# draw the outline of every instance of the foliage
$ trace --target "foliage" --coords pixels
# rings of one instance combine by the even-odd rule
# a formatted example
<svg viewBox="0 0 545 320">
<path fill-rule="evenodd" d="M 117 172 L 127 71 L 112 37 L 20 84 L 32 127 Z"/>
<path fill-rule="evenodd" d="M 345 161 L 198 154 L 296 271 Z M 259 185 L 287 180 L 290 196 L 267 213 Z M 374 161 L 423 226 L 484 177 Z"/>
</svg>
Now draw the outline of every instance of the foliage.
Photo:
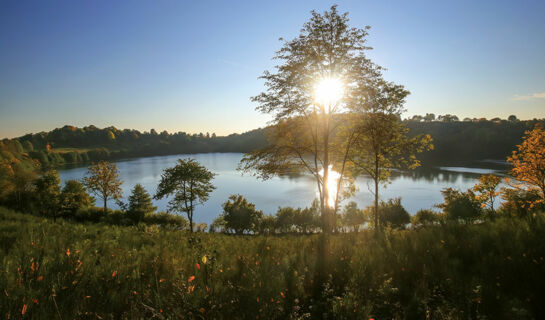
<svg viewBox="0 0 545 320">
<path fill-rule="evenodd" d="M 320 236 L 230 236 L 219 234 L 193 234 L 161 228 L 133 226 L 127 227 L 70 223 L 60 220 L 57 224 L 42 218 L 14 213 L 0 208 L 0 285 L 3 289 L 0 299 L 0 313 L 7 318 L 56 318 L 69 319 L 87 317 L 110 319 L 145 318 L 268 319 L 289 318 L 368 319 L 403 319 L 407 318 L 454 319 L 477 318 L 500 319 L 541 319 L 545 316 L 542 304 L 545 298 L 545 245 L 541 237 L 545 232 L 545 219 L 541 213 L 532 223 L 521 219 L 501 219 L 477 225 L 461 225 L 451 224 L 415 230 L 393 231 L 376 240 L 368 230 L 359 233 L 332 235 L 327 253 L 331 274 L 317 299 L 312 293 L 312 281 L 316 273 L 316 256 Z"/>
<path fill-rule="evenodd" d="M 363 210 L 358 209 L 356 202 L 352 201 L 344 206 L 342 219 L 343 225 L 353 228 L 354 231 L 358 232 L 361 226 L 367 222 L 369 222 Z"/>
<path fill-rule="evenodd" d="M 529 189 L 536 188 L 540 194 L 541 202 L 545 201 L 545 131 L 541 126 L 537 126 L 531 131 L 526 131 L 523 142 L 517 146 L 517 150 L 513 151 L 511 157 L 508 157 L 508 162 L 513 166 L 511 173 L 516 179 L 528 185 Z"/>
<path fill-rule="evenodd" d="M 343 190 L 353 193 L 352 180 L 346 155 L 353 144 L 354 132 L 338 134 L 346 123 L 351 112 L 345 113 L 342 109 L 353 110 L 355 105 L 353 99 L 357 92 L 374 85 L 381 77 L 381 69 L 367 58 L 364 53 L 370 48 L 365 45 L 369 27 L 361 29 L 349 27 L 347 13 L 339 13 L 335 5 L 321 15 L 313 10 L 311 19 L 303 27 L 298 37 L 284 43 L 282 47 L 276 54 L 275 59 L 282 61 L 273 72 L 265 71 L 261 78 L 265 80 L 266 91 L 251 99 L 259 104 L 258 110 L 264 113 L 273 115 L 274 119 L 268 137 L 269 145 L 245 155 L 240 166 L 241 170 L 253 172 L 264 179 L 277 175 L 298 172 L 310 173 L 315 179 L 319 195 L 322 220 L 322 229 L 326 232 L 330 232 L 334 224 L 334 214 L 337 210 Z M 325 103 L 318 101 L 316 90 L 317 82 L 331 80 L 341 81 L 344 89 L 338 100 Z M 336 189 L 330 185 L 330 174 L 335 169 L 339 174 Z"/>
<path fill-rule="evenodd" d="M 410 216 L 406 209 L 401 205 L 401 198 L 393 198 L 395 199 L 390 199 L 386 202 L 381 201 L 378 208 L 380 223 L 389 227 L 397 229 L 404 229 L 407 224 L 410 223 Z"/>
<path fill-rule="evenodd" d="M 189 218 L 190 231 L 193 231 L 193 220 L 194 210 L 196 205 L 202 204 L 208 200 L 209 195 L 215 188 L 210 181 L 214 178 L 215 174 L 211 172 L 201 165 L 194 159 L 179 159 L 177 165 L 171 168 L 165 169 L 163 173 L 154 198 L 159 199 L 168 196 L 173 196 L 169 201 L 168 205 L 169 211 L 181 212 L 185 212 Z"/>
<path fill-rule="evenodd" d="M 105 213 L 107 209 L 107 200 L 110 198 L 117 200 L 122 197 L 122 191 L 120 187 L 123 182 L 119 178 L 119 173 L 116 164 L 103 161 L 97 163 L 89 166 L 87 174 L 83 179 L 84 186 L 98 197 L 103 200 Z"/>
<path fill-rule="evenodd" d="M 497 189 L 501 181 L 499 177 L 492 174 L 487 175 L 481 175 L 479 178 L 479 183 L 473 187 L 473 191 L 477 192 L 475 199 L 481 202 L 483 207 L 487 207 L 487 209 L 493 212 L 495 211 L 494 206 L 495 199 L 501 194 Z"/>
<path fill-rule="evenodd" d="M 432 210 L 426 209 L 420 209 L 415 215 L 411 217 L 411 223 L 414 228 L 432 226 L 441 222 L 442 218 L 442 216 Z"/>
<path fill-rule="evenodd" d="M 60 179 L 57 172 L 54 169 L 45 173 L 41 176 L 34 182 L 35 186 L 35 195 L 37 204 L 39 208 L 40 213 L 46 216 L 52 216 L 55 222 L 61 208 L 60 187 Z"/>
<path fill-rule="evenodd" d="M 538 189 L 528 190 L 517 188 L 502 188 L 502 197 L 503 201 L 499 210 L 503 214 L 513 217 L 522 218 L 528 218 L 540 212 L 545 212 L 545 203 L 540 201 L 541 197 Z"/>
<path fill-rule="evenodd" d="M 83 208 L 87 207 L 94 206 L 96 200 L 87 193 L 83 184 L 76 180 L 67 180 L 63 188 L 60 195 L 60 204 L 62 215 L 66 217 L 71 217 L 75 215 L 77 211 Z"/>
<path fill-rule="evenodd" d="M 131 194 L 129 197 L 129 205 L 127 213 L 132 220 L 136 224 L 142 220 L 147 213 L 153 213 L 157 208 L 153 206 L 151 198 L 149 194 L 141 184 L 136 184 L 133 189 Z"/>
<path fill-rule="evenodd" d="M 224 226 L 226 230 L 233 230 L 237 234 L 241 234 L 245 231 L 258 231 L 259 221 L 263 215 L 263 213 L 255 208 L 254 204 L 249 202 L 241 195 L 231 195 L 228 201 L 223 204 L 223 219 L 225 223 Z"/>
<path fill-rule="evenodd" d="M 470 190 L 466 192 L 450 188 L 440 190 L 444 198 L 444 203 L 438 205 L 438 207 L 442 209 L 447 219 L 455 221 L 462 221 L 467 224 L 472 222 L 481 217 L 482 211 L 479 201 L 475 198 L 475 194 Z"/>
</svg>

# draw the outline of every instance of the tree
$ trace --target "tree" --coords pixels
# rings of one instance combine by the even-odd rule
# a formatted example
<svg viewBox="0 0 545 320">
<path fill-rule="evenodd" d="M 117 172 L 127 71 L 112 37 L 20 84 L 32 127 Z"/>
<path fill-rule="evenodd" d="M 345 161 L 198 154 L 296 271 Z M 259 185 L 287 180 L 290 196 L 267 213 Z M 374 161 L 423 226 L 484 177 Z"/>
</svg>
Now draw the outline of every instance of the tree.
<svg viewBox="0 0 545 320">
<path fill-rule="evenodd" d="M 488 207 L 489 210 L 493 212 L 495 211 L 494 207 L 494 203 L 496 198 L 501 192 L 496 191 L 499 184 L 500 184 L 501 180 L 498 176 L 491 174 L 488 175 L 481 175 L 479 178 L 479 183 L 473 187 L 473 191 L 477 192 L 476 199 L 481 202 L 483 207 Z"/>
<path fill-rule="evenodd" d="M 518 120 L 517 116 L 515 115 L 511 115 L 508 117 L 508 121 L 514 122 Z"/>
<path fill-rule="evenodd" d="M 345 225 L 353 228 L 354 231 L 358 233 L 360 226 L 367 222 L 366 216 L 362 210 L 358 209 L 356 202 L 351 201 L 344 207 L 343 214 L 343 220 Z"/>
<path fill-rule="evenodd" d="M 437 205 L 437 207 L 441 208 L 446 216 L 447 219 L 454 221 L 462 221 L 468 224 L 479 218 L 482 213 L 480 203 L 475 197 L 474 193 L 470 189 L 466 192 L 450 188 L 446 188 L 441 191 L 444 198 L 444 203 Z"/>
<path fill-rule="evenodd" d="M 424 119 L 426 122 L 430 122 L 435 120 L 436 118 L 435 114 L 433 113 L 426 113 L 425 117 L 424 115 Z"/>
<path fill-rule="evenodd" d="M 361 29 L 349 27 L 347 13 L 340 14 L 335 5 L 322 14 L 312 11 L 312 17 L 303 27 L 299 36 L 290 41 L 285 41 L 283 46 L 276 54 L 275 59 L 282 61 L 276 68 L 275 72 L 266 71 L 261 78 L 265 80 L 266 91 L 251 99 L 260 105 L 256 108 L 263 113 L 275 115 L 268 136 L 269 142 L 268 146 L 244 155 L 239 168 L 244 171 L 251 171 L 265 180 L 274 176 L 298 172 L 307 172 L 314 177 L 320 197 L 320 204 L 323 232 L 330 233 L 342 188 L 331 190 L 335 184 L 342 186 L 349 182 L 346 152 L 353 146 L 352 140 L 355 133 L 349 130 L 343 135 L 337 134 L 351 112 L 341 112 L 353 108 L 352 98 L 356 92 L 374 84 L 381 75 L 380 68 L 365 57 L 365 51 L 371 49 L 365 45 L 369 27 Z M 339 175 L 336 181 L 330 182 L 330 172 L 335 169 Z"/>
<path fill-rule="evenodd" d="M 517 180 L 525 184 L 527 190 L 537 189 L 541 197 L 540 201 L 545 200 L 545 130 L 537 125 L 532 131 L 526 131 L 523 141 L 507 160 L 513 167 L 511 173 Z"/>
<path fill-rule="evenodd" d="M 276 222 L 275 224 L 277 229 L 284 233 L 290 232 L 292 231 L 295 224 L 296 209 L 295 209 L 291 207 L 282 207 L 277 210 L 275 218 Z"/>
<path fill-rule="evenodd" d="M 411 222 L 412 226 L 416 228 L 420 227 L 429 226 L 433 225 L 441 221 L 441 216 L 437 213 L 431 210 L 427 209 L 420 209 L 415 215 L 411 217 Z"/>
<path fill-rule="evenodd" d="M 149 213 L 153 213 L 158 207 L 153 206 L 151 198 L 149 194 L 141 184 L 136 184 L 133 189 L 131 194 L 129 197 L 129 205 L 128 212 L 129 216 L 134 223 L 138 223 L 143 220 L 144 216 Z"/>
<path fill-rule="evenodd" d="M 40 177 L 35 181 L 35 192 L 37 203 L 39 207 L 39 211 L 46 216 L 54 217 L 53 218 L 55 222 L 60 212 L 60 180 L 58 174 L 55 170 L 52 170 L 47 172 Z"/>
<path fill-rule="evenodd" d="M 386 202 L 381 202 L 379 208 L 381 224 L 382 223 L 396 229 L 403 229 L 410 221 L 410 215 L 406 210 L 401 204 L 401 198 L 393 198 L 395 199 L 390 199 Z"/>
<path fill-rule="evenodd" d="M 87 193 L 83 184 L 76 180 L 67 180 L 60 194 L 60 200 L 61 210 L 64 215 L 74 216 L 79 209 L 91 206 L 93 206 L 96 200 Z"/>
<path fill-rule="evenodd" d="M 119 178 L 119 172 L 116 164 L 105 161 L 101 161 L 90 166 L 86 175 L 83 179 L 83 185 L 92 193 L 103 200 L 104 214 L 107 210 L 107 200 L 111 198 L 112 199 L 119 200 L 122 196 L 122 191 L 120 187 L 123 182 Z"/>
<path fill-rule="evenodd" d="M 223 218 L 225 222 L 225 228 L 234 230 L 236 234 L 243 234 L 245 230 L 251 230 L 256 231 L 258 230 L 259 222 L 263 215 L 263 213 L 255 208 L 254 204 L 249 202 L 241 195 L 231 195 L 228 201 L 223 204 Z"/>
<path fill-rule="evenodd" d="M 433 148 L 431 135 L 425 134 L 410 138 L 408 136 L 409 129 L 399 119 L 403 110 L 404 98 L 410 93 L 401 86 L 381 81 L 374 86 L 360 92 L 356 101 L 359 110 L 353 124 L 357 133 L 353 148 L 350 151 L 349 156 L 354 166 L 356 172 L 368 174 L 374 182 L 374 228 L 377 233 L 379 229 L 379 216 L 378 212 L 379 202 L 379 185 L 388 183 L 392 169 L 413 169 L 421 165 L 415 155 Z"/>
<path fill-rule="evenodd" d="M 189 220 L 190 232 L 193 232 L 193 222 L 194 210 L 197 205 L 202 204 L 208 200 L 210 194 L 215 188 L 210 181 L 214 178 L 215 174 L 211 172 L 201 165 L 194 159 L 178 159 L 177 165 L 171 168 L 165 169 L 163 173 L 154 198 L 159 199 L 168 196 L 173 196 L 168 205 L 168 211 L 185 212 Z"/>
</svg>

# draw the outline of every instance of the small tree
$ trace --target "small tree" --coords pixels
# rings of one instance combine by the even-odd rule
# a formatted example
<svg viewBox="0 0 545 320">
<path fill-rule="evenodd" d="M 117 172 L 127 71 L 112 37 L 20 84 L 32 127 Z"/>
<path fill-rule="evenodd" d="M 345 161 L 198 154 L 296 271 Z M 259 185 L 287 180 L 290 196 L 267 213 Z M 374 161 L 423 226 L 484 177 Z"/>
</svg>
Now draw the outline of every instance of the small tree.
<svg viewBox="0 0 545 320">
<path fill-rule="evenodd" d="M 55 221 L 60 212 L 60 180 L 58 174 L 55 170 L 52 170 L 47 172 L 35 181 L 35 192 L 37 201 L 38 209 L 44 215 L 53 217 L 54 221 Z"/>
<path fill-rule="evenodd" d="M 223 208 L 224 212 L 223 216 L 226 228 L 234 230 L 236 234 L 241 234 L 246 230 L 257 230 L 259 221 L 263 214 L 261 211 L 256 210 L 255 205 L 249 202 L 241 195 L 231 195 L 228 201 L 223 204 Z"/>
<path fill-rule="evenodd" d="M 527 131 L 523 141 L 507 160 L 513 167 L 511 173 L 517 180 L 526 184 L 528 189 L 537 189 L 539 192 L 541 197 L 540 202 L 544 201 L 545 197 L 545 130 L 540 127 L 536 127 L 531 131 Z"/>
<path fill-rule="evenodd" d="M 281 207 L 280 209 L 279 207 L 275 218 L 276 222 L 276 228 L 285 233 L 292 231 L 295 224 L 296 209 L 295 209 L 291 207 Z"/>
<path fill-rule="evenodd" d="M 381 202 L 379 206 L 379 215 L 381 223 L 397 229 L 403 229 L 410 221 L 410 215 L 406 210 L 401 204 L 401 198 L 393 198 L 395 199 L 390 199 L 386 202 Z"/>
<path fill-rule="evenodd" d="M 358 233 L 360 226 L 367 222 L 366 216 L 365 216 L 364 212 L 357 207 L 357 202 L 351 201 L 344 207 L 343 214 L 343 220 L 345 225 L 353 228 L 354 231 Z"/>
<path fill-rule="evenodd" d="M 109 198 L 119 200 L 122 196 L 122 191 L 120 187 L 123 182 L 119 178 L 119 173 L 116 164 L 103 161 L 97 163 L 90 166 L 86 175 L 83 179 L 83 183 L 85 187 L 98 197 L 103 200 L 103 206 L 105 214 L 107 210 L 107 202 Z"/>
<path fill-rule="evenodd" d="M 462 221 L 467 224 L 472 222 L 481 216 L 482 211 L 479 201 L 475 199 L 474 193 L 470 190 L 463 192 L 450 188 L 446 188 L 441 191 L 444 198 L 444 203 L 437 206 L 443 210 L 447 219 L 455 221 Z"/>
<path fill-rule="evenodd" d="M 87 193 L 83 184 L 76 180 L 67 180 L 62 190 L 60 196 L 60 202 L 61 208 L 63 215 L 74 216 L 78 210 L 82 208 L 91 206 L 95 204 L 95 199 Z"/>
<path fill-rule="evenodd" d="M 411 218 L 411 222 L 412 226 L 416 228 L 419 227 L 430 226 L 439 223 L 441 220 L 441 216 L 437 213 L 431 210 L 427 209 L 421 209 L 412 217 Z"/>
<path fill-rule="evenodd" d="M 139 223 L 143 219 L 145 215 L 149 213 L 153 213 L 157 208 L 153 206 L 151 198 L 149 194 L 141 184 L 136 184 L 133 189 L 131 194 L 129 197 L 129 205 L 128 212 L 129 216 L 134 223 Z"/>
<path fill-rule="evenodd" d="M 473 187 L 473 191 L 479 193 L 474 197 L 482 203 L 482 208 L 487 207 L 491 212 L 495 212 L 494 204 L 496 197 L 501 193 L 496 190 L 501 181 L 500 177 L 490 174 L 488 175 L 481 175 L 479 178 L 479 183 Z"/>
<path fill-rule="evenodd" d="M 164 197 L 173 195 L 173 198 L 168 202 L 168 211 L 185 212 L 189 220 L 190 232 L 193 232 L 193 219 L 195 206 L 202 204 L 208 200 L 210 194 L 215 188 L 210 182 L 215 175 L 193 159 L 179 159 L 177 165 L 171 168 L 165 169 L 163 173 L 156 193 L 154 199 L 160 199 Z"/>
</svg>

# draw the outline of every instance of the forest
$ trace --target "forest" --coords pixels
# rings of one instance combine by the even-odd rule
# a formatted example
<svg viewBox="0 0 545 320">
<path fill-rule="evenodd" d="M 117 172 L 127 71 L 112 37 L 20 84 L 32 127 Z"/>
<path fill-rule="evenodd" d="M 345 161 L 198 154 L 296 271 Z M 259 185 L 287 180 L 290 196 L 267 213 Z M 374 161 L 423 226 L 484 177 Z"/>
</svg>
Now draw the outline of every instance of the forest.
<svg viewBox="0 0 545 320">
<path fill-rule="evenodd" d="M 189 134 L 184 132 L 170 133 L 163 131 L 159 133 L 154 130 L 147 132 L 129 129 L 122 130 L 111 127 L 100 129 L 94 126 L 79 128 L 69 125 L 47 132 L 35 133 L 12 139 L 3 139 L 0 143 L 0 160 L 21 159 L 36 160 L 44 167 L 55 167 L 68 164 L 87 164 L 93 161 L 164 155 L 218 152 L 249 152 L 267 144 L 267 128 L 257 129 L 240 134 L 233 134 L 226 136 L 218 136 L 209 133 Z M 545 119 L 520 120 L 511 115 L 510 120 L 492 119 L 467 119 L 460 121 L 454 116 L 446 117 L 433 118 L 421 116 L 402 121 L 409 129 L 409 136 L 415 136 L 419 134 L 429 134 L 433 138 L 434 152 L 425 153 L 420 156 L 423 165 L 458 165 L 483 166 L 482 160 L 502 160 L 521 142 L 525 131 L 531 129 L 538 123 L 545 124 Z"/>
</svg>

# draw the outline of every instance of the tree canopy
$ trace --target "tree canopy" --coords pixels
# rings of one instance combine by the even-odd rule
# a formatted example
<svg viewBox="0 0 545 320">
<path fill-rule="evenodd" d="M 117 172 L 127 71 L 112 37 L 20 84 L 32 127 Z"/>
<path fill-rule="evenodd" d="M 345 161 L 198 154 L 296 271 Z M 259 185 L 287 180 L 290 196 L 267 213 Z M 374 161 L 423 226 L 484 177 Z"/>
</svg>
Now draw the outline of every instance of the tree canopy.
<svg viewBox="0 0 545 320">
<path fill-rule="evenodd" d="M 211 182 L 215 175 L 206 168 L 193 159 L 179 159 L 176 166 L 164 170 L 154 198 L 159 199 L 169 196 L 174 196 L 169 200 L 168 207 L 169 211 L 184 212 L 188 215 L 191 233 L 193 230 L 193 219 L 195 206 L 202 204 L 208 200 L 210 193 L 216 188 Z"/>
</svg>

